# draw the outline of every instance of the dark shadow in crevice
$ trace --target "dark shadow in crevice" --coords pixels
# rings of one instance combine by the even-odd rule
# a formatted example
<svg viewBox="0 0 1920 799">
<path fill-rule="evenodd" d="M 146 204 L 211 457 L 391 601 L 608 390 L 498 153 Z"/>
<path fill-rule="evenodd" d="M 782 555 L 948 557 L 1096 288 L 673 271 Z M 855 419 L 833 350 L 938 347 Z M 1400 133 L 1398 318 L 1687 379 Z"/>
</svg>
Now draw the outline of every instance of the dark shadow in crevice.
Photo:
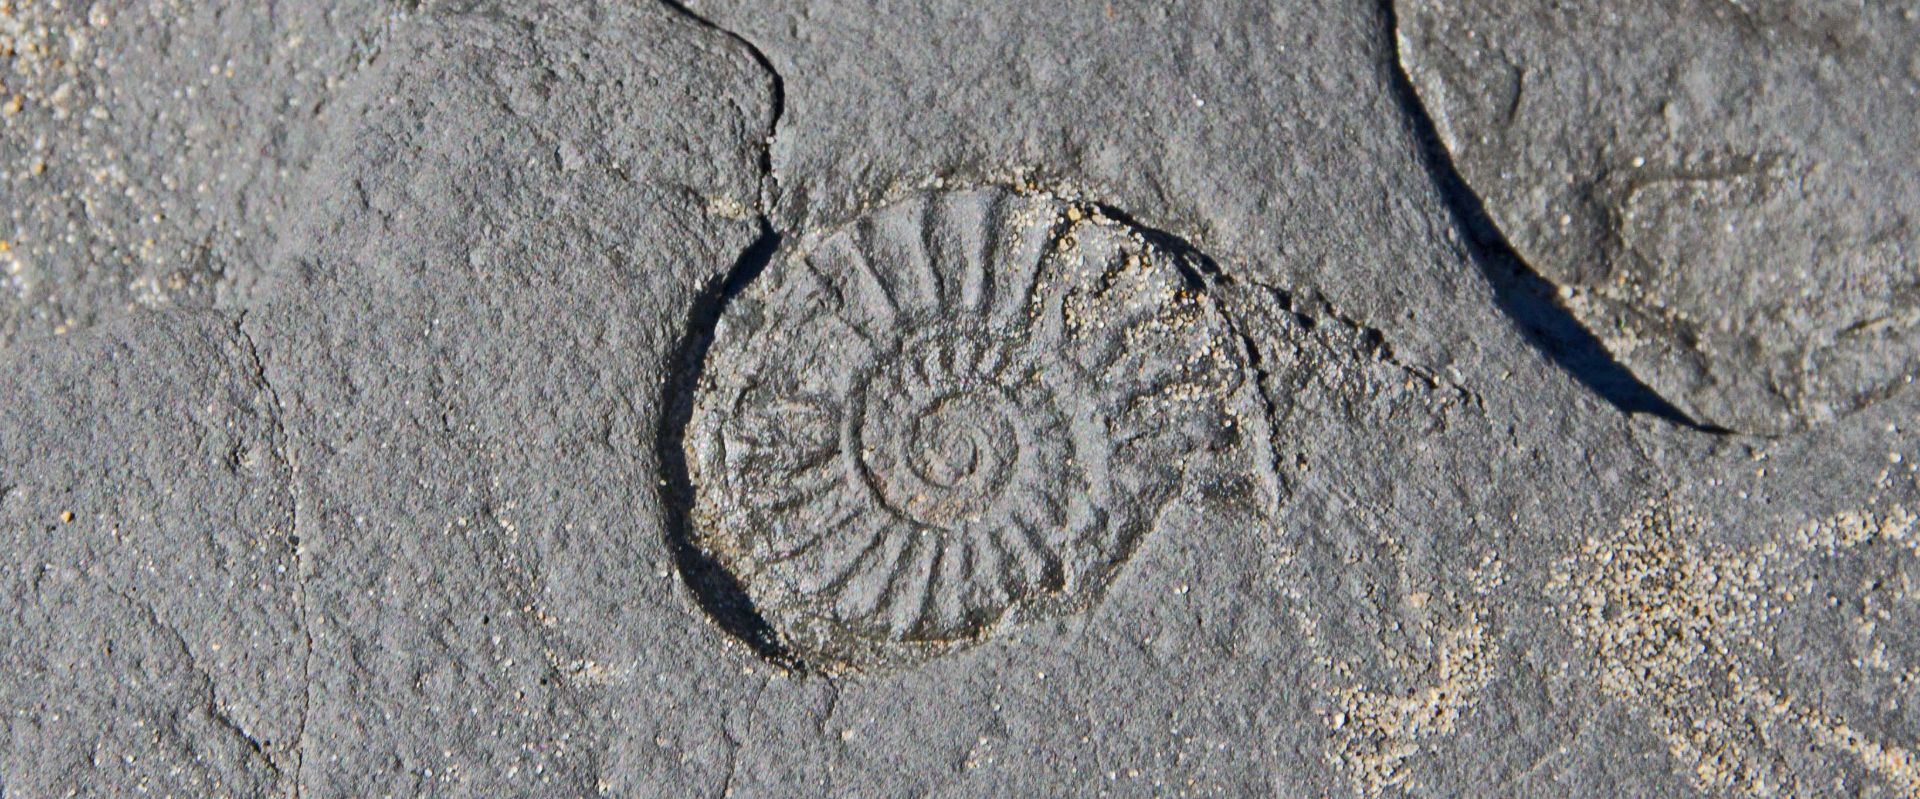
<svg viewBox="0 0 1920 799">
<path fill-rule="evenodd" d="M 1223 272 L 1212 258 L 1189 241 L 1179 235 L 1144 224 L 1126 212 L 1105 203 L 1094 201 L 1081 201 L 1083 205 L 1091 206 L 1104 216 L 1123 225 L 1139 235 L 1141 239 L 1155 248 L 1177 256 L 1174 265 L 1188 289 L 1203 289 L 1209 278 L 1231 283 L 1232 277 Z"/>
<path fill-rule="evenodd" d="M 723 630 L 746 644 L 761 658 L 791 671 L 805 671 L 805 664 L 790 650 L 760 613 L 740 581 L 697 543 L 691 515 L 695 497 L 684 446 L 695 395 L 719 320 L 727 304 L 767 267 L 779 247 L 782 238 L 763 219 L 759 236 L 743 253 L 726 275 L 698 295 L 690 311 L 686 331 L 668 366 L 656 439 L 657 455 L 661 467 L 662 496 L 667 516 L 667 543 L 679 573 L 703 611 Z"/>
<path fill-rule="evenodd" d="M 1421 148 L 1428 173 L 1455 226 L 1462 232 L 1468 254 L 1492 288 L 1497 305 L 1529 343 L 1583 386 L 1624 413 L 1649 415 L 1693 430 L 1718 434 L 1733 432 L 1724 428 L 1699 423 L 1648 386 L 1609 353 L 1599 339 L 1560 303 L 1556 286 L 1531 269 L 1489 216 L 1481 199 L 1462 178 L 1398 56 L 1398 21 L 1392 0 L 1381 0 L 1391 90 Z"/>
</svg>

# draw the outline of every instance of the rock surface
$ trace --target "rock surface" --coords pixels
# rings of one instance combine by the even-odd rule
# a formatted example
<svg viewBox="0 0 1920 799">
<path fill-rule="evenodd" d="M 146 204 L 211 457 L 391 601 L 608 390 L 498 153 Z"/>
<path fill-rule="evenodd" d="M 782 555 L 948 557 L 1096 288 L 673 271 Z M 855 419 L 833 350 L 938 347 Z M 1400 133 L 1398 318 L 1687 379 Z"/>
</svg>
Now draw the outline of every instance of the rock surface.
<svg viewBox="0 0 1920 799">
<path fill-rule="evenodd" d="M 0 349 L 18 340 L 75 330 L 127 315 L 131 309 L 234 307 L 263 267 L 278 237 L 304 205 L 297 186 L 325 144 L 318 119 L 344 84 L 378 52 L 406 14 L 402 4 L 381 0 L 317 3 L 218 4 L 78 2 L 16 0 L 0 5 L 0 195 L 6 198 L 0 233 Z"/>
<path fill-rule="evenodd" d="M 291 158 L 307 167 L 242 183 L 285 204 L 225 274 L 213 309 L 125 310 L 76 255 L 44 262 L 61 279 L 102 287 L 90 316 L 0 345 L 0 591 L 0 794 L 235 796 L 1445 796 L 1916 795 L 1914 702 L 1915 398 L 1899 390 L 1794 436 L 1714 434 L 1683 424 L 1493 250 L 1399 67 L 1393 15 L 1370 3 L 1124 5 L 468 2 L 406 7 L 318 3 L 316 20 L 380 19 L 378 43 L 301 115 L 307 149 L 230 157 L 238 174 Z M 274 77 L 236 96 L 238 119 L 271 119 L 286 97 Z M 23 294 L 16 329 L 38 325 L 57 303 Z M 182 229 L 223 229 L 218 202 Z"/>
<path fill-rule="evenodd" d="M 726 673 L 718 634 L 678 592 L 664 530 L 653 444 L 665 374 L 695 303 L 758 234 L 740 212 L 756 203 L 769 102 L 765 79 L 743 53 L 662 6 L 550 6 L 442 12 L 415 20 L 347 90 L 334 113 L 328 169 L 315 174 L 300 237 L 282 252 L 242 327 L 261 343 L 267 377 L 280 391 L 301 518 L 313 653 L 312 708 L 299 783 L 308 795 L 633 795 L 709 793 L 725 763 L 715 717 L 697 708 L 731 691 L 704 685 Z M 644 750 L 611 760 L 603 747 L 616 732 L 649 742 Z M 690 750 L 662 749 L 653 740 L 684 740 Z"/>
<path fill-rule="evenodd" d="M 0 380 L 7 411 L 0 419 L 0 526 L 6 554 L 1 561 L 0 679 L 0 781 L 12 796 L 113 795 L 268 795 L 297 767 L 308 693 L 293 500 L 272 391 L 261 379 L 258 355 L 230 322 L 207 313 L 166 317 L 143 314 L 69 338 L 32 344 L 6 354 Z"/>
<path fill-rule="evenodd" d="M 1523 258 L 1563 289 L 1572 310 L 1647 382 L 1702 421 L 1745 432 L 1775 436 L 1834 419 L 1898 391 L 1916 367 L 1915 326 L 1920 314 L 1920 232 L 1912 211 L 1920 197 L 1920 142 L 1911 131 L 1920 114 L 1920 10 L 1907 3 L 1690 1 L 1622 11 L 1616 4 L 1577 1 L 1544 8 L 1481 0 L 1398 0 L 1399 42 L 1406 69 L 1461 173 Z"/>
</svg>

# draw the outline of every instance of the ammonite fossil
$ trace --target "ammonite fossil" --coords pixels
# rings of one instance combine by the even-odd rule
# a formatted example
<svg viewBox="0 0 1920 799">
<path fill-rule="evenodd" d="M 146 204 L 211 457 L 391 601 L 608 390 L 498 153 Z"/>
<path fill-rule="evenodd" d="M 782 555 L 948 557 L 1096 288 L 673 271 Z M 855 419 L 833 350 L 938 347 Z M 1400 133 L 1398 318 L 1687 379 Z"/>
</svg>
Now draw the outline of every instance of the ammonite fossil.
<svg viewBox="0 0 1920 799">
<path fill-rule="evenodd" d="M 685 439 L 694 543 L 736 578 L 761 615 L 796 657 L 819 669 L 904 664 L 983 638 L 998 626 L 1076 611 L 1092 603 L 1183 483 L 1183 472 L 1194 455 L 1234 445 L 1257 412 L 1240 342 L 1206 294 L 1205 277 L 1187 255 L 1087 206 L 1049 197 L 990 188 L 911 197 L 785 252 L 723 309 L 699 380 Z"/>
</svg>

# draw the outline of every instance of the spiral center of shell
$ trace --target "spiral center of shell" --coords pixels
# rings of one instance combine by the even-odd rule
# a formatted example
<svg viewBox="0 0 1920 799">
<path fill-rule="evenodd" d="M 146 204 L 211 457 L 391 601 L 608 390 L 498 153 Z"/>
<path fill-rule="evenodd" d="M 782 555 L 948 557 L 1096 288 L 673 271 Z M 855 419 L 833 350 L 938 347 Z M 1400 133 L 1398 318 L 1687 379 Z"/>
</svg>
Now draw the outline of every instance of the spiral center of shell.
<svg viewBox="0 0 1920 799">
<path fill-rule="evenodd" d="M 943 399 L 916 419 L 915 471 L 931 484 L 948 489 L 955 488 L 963 481 L 979 472 L 983 452 L 990 447 L 983 425 L 976 422 L 967 411 L 955 409 L 967 403 L 968 397 L 959 396 Z"/>
<path fill-rule="evenodd" d="M 993 509 L 1015 475 L 1025 444 L 1019 402 L 999 381 L 998 371 L 1009 359 L 1002 353 L 1014 345 L 978 331 L 941 329 L 910 337 L 899 353 L 883 365 L 867 384 L 859 433 L 862 470 L 881 502 L 897 514 L 917 524 L 946 529 L 978 519 Z"/>
</svg>

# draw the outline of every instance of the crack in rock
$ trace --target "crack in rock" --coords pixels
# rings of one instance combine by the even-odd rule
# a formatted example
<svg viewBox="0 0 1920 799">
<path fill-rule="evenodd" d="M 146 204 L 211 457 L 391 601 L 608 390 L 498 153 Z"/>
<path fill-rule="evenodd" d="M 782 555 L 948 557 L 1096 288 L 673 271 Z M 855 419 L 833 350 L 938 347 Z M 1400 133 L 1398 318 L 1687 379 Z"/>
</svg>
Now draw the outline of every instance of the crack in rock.
<svg viewBox="0 0 1920 799">
<path fill-rule="evenodd" d="M 307 728 L 312 712 L 314 640 L 310 611 L 305 541 L 301 534 L 301 492 L 299 468 L 291 450 L 289 433 L 285 421 L 286 410 L 279 393 L 269 377 L 265 362 L 253 334 L 246 329 L 247 314 L 243 311 L 231 322 L 232 329 L 245 345 L 254 377 L 265 391 L 271 404 L 269 418 L 274 430 L 276 455 L 288 470 L 287 491 L 289 506 L 290 542 L 295 556 L 294 571 L 297 607 L 304 644 L 302 668 L 302 709 L 293 744 L 294 772 L 294 797 L 304 796 L 304 770 L 307 741 Z"/>
<path fill-rule="evenodd" d="M 785 79 L 763 50 L 743 34 L 721 26 L 701 15 L 679 0 L 659 0 L 662 4 L 680 16 L 703 28 L 721 34 L 745 49 L 750 58 L 768 77 L 770 84 L 770 113 L 761 142 L 759 164 L 762 175 L 762 187 L 756 210 L 763 226 L 770 226 L 773 211 L 780 197 L 779 179 L 772 163 L 772 145 L 779 133 L 779 127 L 785 112 Z"/>
</svg>

